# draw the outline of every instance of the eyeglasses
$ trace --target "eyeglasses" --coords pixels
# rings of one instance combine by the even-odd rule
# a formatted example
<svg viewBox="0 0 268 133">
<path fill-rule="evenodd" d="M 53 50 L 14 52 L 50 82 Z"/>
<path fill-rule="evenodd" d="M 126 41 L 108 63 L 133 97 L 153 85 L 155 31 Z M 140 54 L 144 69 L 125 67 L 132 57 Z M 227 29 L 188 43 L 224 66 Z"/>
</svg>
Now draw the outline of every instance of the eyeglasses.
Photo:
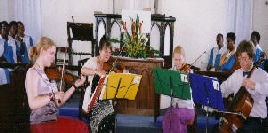
<svg viewBox="0 0 268 133">
<path fill-rule="evenodd" d="M 242 62 L 246 62 L 250 61 L 250 58 L 246 57 L 238 57 L 238 61 L 240 62 L 244 61 Z"/>
</svg>

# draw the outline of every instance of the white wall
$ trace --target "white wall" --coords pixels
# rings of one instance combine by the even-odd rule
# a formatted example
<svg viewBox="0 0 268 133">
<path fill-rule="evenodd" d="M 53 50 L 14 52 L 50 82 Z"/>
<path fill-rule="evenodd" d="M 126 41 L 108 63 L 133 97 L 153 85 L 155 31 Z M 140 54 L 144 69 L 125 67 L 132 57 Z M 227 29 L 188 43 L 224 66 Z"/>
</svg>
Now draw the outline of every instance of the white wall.
<svg viewBox="0 0 268 133">
<path fill-rule="evenodd" d="M 219 32 L 223 33 L 224 37 L 226 36 L 225 26 L 226 14 L 226 4 L 224 0 L 204 0 L 200 1 L 192 0 L 162 0 L 162 10 L 158 12 L 162 14 L 166 14 L 166 16 L 173 16 L 177 19 L 175 24 L 174 39 L 174 47 L 180 45 L 184 47 L 186 52 L 186 61 L 189 63 L 193 63 L 195 59 L 205 51 L 208 53 L 204 55 L 193 65 L 200 67 L 204 69 L 208 61 L 207 62 L 209 55 L 209 51 L 211 47 L 216 46 L 216 36 Z"/>
<path fill-rule="evenodd" d="M 9 21 L 9 11 L 8 8 L 9 10 L 8 6 L 9 8 L 8 1 L 9 0 L 0 0 L 0 22 L 5 21 L 3 20 L 8 21 Z"/>
<path fill-rule="evenodd" d="M 253 23 L 252 30 L 259 31 L 261 36 L 260 43 L 261 46 L 264 51 L 268 54 L 268 3 L 266 6 L 265 2 L 268 2 L 268 0 L 254 0 L 254 4 L 253 9 L 254 9 L 253 16 Z"/>
<path fill-rule="evenodd" d="M 55 41 L 58 46 L 66 46 L 67 40 L 67 31 L 66 27 L 67 21 L 72 22 L 72 15 L 74 19 L 74 22 L 91 23 L 95 23 L 94 11 L 101 11 L 104 13 L 112 13 L 112 1 L 110 0 L 42 0 L 41 2 L 42 14 L 42 35 L 45 36 L 49 37 Z"/>
</svg>

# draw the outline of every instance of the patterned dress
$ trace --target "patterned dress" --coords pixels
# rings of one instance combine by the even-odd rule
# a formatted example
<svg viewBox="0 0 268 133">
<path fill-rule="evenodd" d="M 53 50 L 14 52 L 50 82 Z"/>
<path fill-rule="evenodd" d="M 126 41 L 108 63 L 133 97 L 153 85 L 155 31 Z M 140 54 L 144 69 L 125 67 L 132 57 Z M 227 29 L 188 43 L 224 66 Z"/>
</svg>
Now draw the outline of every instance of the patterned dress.
<svg viewBox="0 0 268 133">
<path fill-rule="evenodd" d="M 57 111 L 57 107 L 55 103 L 55 101 L 50 101 L 48 104 L 38 109 L 35 109 L 31 111 L 30 119 L 30 123 L 33 124 L 38 124 L 47 122 L 52 121 L 56 121 L 57 117 L 56 118 Z M 27 71 L 37 71 L 37 73 L 39 77 L 38 85 L 37 90 L 38 95 L 44 95 L 49 93 L 56 92 L 57 90 L 56 84 L 53 82 L 49 82 L 49 80 L 46 74 L 42 71 L 38 69 L 33 67 L 34 68 L 31 68 Z M 27 89 L 27 86 L 26 87 Z"/>
<path fill-rule="evenodd" d="M 93 133 L 106 133 L 112 131 L 114 131 L 115 123 L 115 116 L 113 106 L 109 100 L 104 100 L 100 101 L 100 99 L 93 107 L 86 116 L 86 117 L 90 122 L 90 131 Z M 82 108 L 85 112 L 88 112 L 88 103 L 92 94 L 96 88 L 91 86 L 94 86 L 94 84 L 98 84 L 98 80 L 99 76 L 95 76 L 97 75 L 93 76 L 89 76 L 88 78 L 90 82 L 91 83 L 89 87 L 87 87 L 84 97 Z M 96 70 L 97 68 L 97 57 L 92 57 L 85 63 L 83 67 L 92 68 L 90 69 Z"/>
</svg>

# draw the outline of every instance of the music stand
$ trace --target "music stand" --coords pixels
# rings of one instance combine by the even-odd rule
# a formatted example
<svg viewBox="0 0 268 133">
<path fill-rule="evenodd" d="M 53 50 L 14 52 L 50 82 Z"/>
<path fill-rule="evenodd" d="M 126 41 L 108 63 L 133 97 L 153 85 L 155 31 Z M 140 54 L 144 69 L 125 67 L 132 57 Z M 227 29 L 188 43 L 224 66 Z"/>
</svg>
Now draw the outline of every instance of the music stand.
<svg viewBox="0 0 268 133">
<path fill-rule="evenodd" d="M 191 100 L 190 86 L 188 80 L 188 75 L 184 73 L 178 72 L 180 71 L 162 69 L 160 68 L 153 68 L 153 75 L 154 79 L 155 93 L 160 94 L 168 95 L 169 96 L 186 100 Z"/>
<path fill-rule="evenodd" d="M 117 100 L 120 99 L 135 100 L 138 89 L 142 76 L 143 75 L 139 75 L 130 73 L 110 73 L 106 79 L 107 81 L 104 85 L 102 89 L 102 91 L 100 95 L 99 100 L 113 100 L 113 106 L 115 106 Z M 116 117 L 116 111 L 114 111 L 115 113 L 115 119 Z M 115 120 L 115 128 L 116 126 L 116 118 Z M 115 130 L 116 132 L 116 129 Z"/>
<path fill-rule="evenodd" d="M 188 75 L 184 73 L 178 72 L 180 71 L 162 69 L 160 68 L 153 68 L 153 75 L 154 79 L 155 93 L 167 95 L 171 97 L 170 106 L 171 111 L 170 116 L 170 127 L 172 123 L 171 117 L 172 115 L 172 109 L 173 97 L 178 98 L 186 100 L 191 100 L 190 86 L 188 80 Z"/>
<path fill-rule="evenodd" d="M 192 90 L 192 94 L 194 102 L 197 103 L 216 109 L 217 109 L 220 111 L 224 111 L 224 106 L 222 97 L 219 84 L 219 80 L 215 78 L 205 76 L 197 74 L 191 73 L 189 75 L 190 79 L 190 83 Z M 207 133 L 208 119 L 208 109 L 207 107 L 206 115 L 207 119 L 206 130 Z"/>
</svg>

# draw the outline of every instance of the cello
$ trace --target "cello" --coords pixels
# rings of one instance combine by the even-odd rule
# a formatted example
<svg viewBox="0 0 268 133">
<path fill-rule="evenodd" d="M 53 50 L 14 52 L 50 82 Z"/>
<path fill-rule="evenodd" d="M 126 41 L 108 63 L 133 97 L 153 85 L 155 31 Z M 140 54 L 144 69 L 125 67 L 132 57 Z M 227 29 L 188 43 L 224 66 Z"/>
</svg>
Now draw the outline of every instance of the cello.
<svg viewBox="0 0 268 133">
<path fill-rule="evenodd" d="M 224 114 L 223 119 L 220 124 L 219 127 L 219 131 L 222 133 L 231 133 L 235 132 L 240 128 L 241 128 L 244 122 L 251 112 L 252 106 L 253 108 L 254 101 L 250 94 L 244 86 L 241 86 L 239 90 L 235 95 L 235 96 L 233 100 L 229 105 L 227 109 L 227 112 L 232 112 Z M 262 58 L 257 62 L 256 63 L 251 70 L 251 71 L 247 77 L 248 78 L 250 78 L 252 73 L 265 59 Z"/>
</svg>

